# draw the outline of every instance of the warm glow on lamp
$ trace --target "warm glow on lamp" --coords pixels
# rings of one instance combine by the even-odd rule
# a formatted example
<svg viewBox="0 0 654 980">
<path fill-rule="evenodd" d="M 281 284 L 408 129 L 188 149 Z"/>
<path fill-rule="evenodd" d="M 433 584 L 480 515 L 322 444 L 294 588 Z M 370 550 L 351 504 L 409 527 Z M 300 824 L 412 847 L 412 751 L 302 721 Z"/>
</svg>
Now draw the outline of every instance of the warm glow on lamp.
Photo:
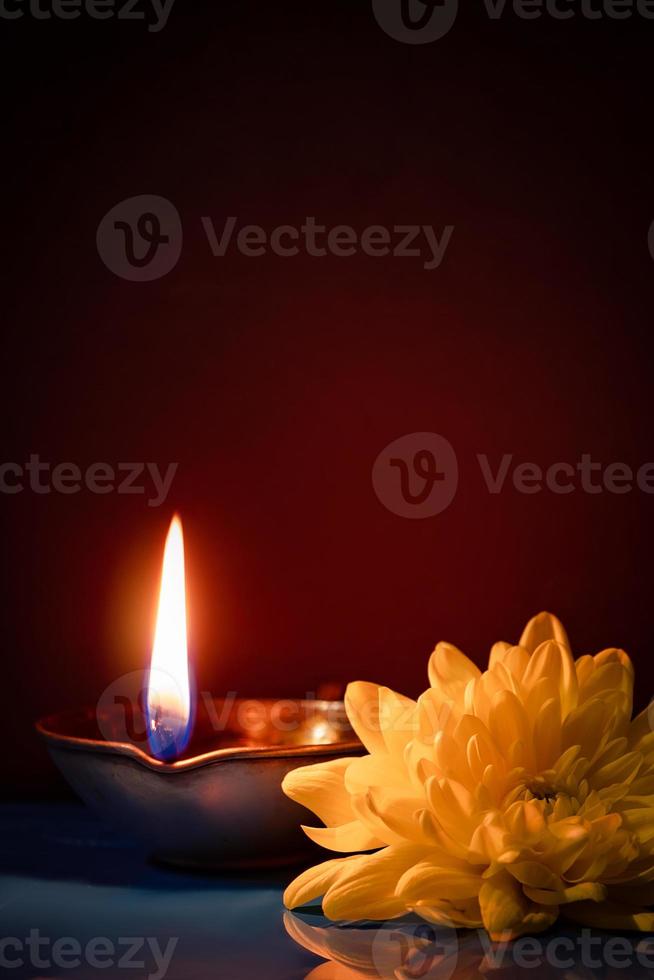
<svg viewBox="0 0 654 980">
<path fill-rule="evenodd" d="M 177 758 L 187 744 L 190 736 L 191 702 L 187 641 L 187 626 L 183 532 L 180 518 L 176 514 L 172 520 L 165 545 L 159 601 L 147 694 L 147 716 L 148 738 L 152 754 L 161 759 Z"/>
</svg>

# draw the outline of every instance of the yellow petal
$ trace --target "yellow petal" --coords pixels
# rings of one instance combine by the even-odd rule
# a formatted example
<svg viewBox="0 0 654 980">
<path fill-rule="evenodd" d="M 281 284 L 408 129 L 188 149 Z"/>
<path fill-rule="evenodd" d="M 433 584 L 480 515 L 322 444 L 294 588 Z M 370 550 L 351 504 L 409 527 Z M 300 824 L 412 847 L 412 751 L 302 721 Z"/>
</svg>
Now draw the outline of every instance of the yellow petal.
<svg viewBox="0 0 654 980">
<path fill-rule="evenodd" d="M 460 841 L 468 841 L 478 821 L 475 811 L 475 803 L 474 798 L 468 789 L 462 784 L 455 780 L 430 778 L 425 785 L 428 800 L 433 814 L 438 822 L 447 832 Z"/>
<path fill-rule="evenodd" d="M 478 901 L 475 899 L 467 901 L 458 901 L 455 905 L 451 903 L 444 903 L 440 906 L 417 903 L 412 910 L 418 915 L 427 921 L 437 926 L 442 926 L 446 928 L 446 938 L 452 927 L 471 929 L 475 929 L 483 926 Z M 479 976 L 476 962 L 472 967 L 472 971 L 455 971 L 457 963 L 446 960 L 437 962 L 435 976 L 441 975 L 445 977 L 456 976 L 464 980 L 473 980 Z M 417 970 L 424 970 L 424 956 L 423 963 L 417 965 Z"/>
<path fill-rule="evenodd" d="M 617 663 L 621 665 L 629 676 L 633 680 L 635 674 L 632 662 L 628 654 L 623 650 L 619 648 L 608 648 L 598 653 L 594 658 L 595 664 L 598 668 L 610 663 Z"/>
<path fill-rule="evenodd" d="M 576 705 L 578 700 L 578 682 L 574 663 L 568 646 L 555 640 L 547 640 L 535 649 L 522 679 L 522 685 L 528 693 L 538 682 L 543 677 L 555 680 L 558 686 L 561 703 L 562 718 L 566 716 Z"/>
<path fill-rule="evenodd" d="M 607 650 L 593 658 L 594 668 L 580 685 L 580 700 L 586 700 L 593 697 L 600 697 L 605 693 L 621 690 L 630 697 L 633 691 L 634 673 L 633 667 L 627 654 L 619 650 Z"/>
<path fill-rule="evenodd" d="M 429 904 L 450 900 L 467 899 L 477 897 L 482 883 L 480 875 L 453 867 L 437 867 L 429 860 L 417 864 L 404 874 L 397 885 L 396 894 L 405 900 L 406 904 L 410 906 L 419 901 Z"/>
<path fill-rule="evenodd" d="M 525 933 L 542 931 L 550 926 L 557 917 L 558 909 L 547 909 L 533 904 L 526 899 L 520 885 L 505 871 L 489 879 L 485 880 L 480 889 L 479 900 L 484 926 L 494 941 L 509 941 Z"/>
<path fill-rule="evenodd" d="M 492 765 L 498 761 L 496 757 L 497 753 L 494 747 L 489 744 L 490 740 L 486 740 L 476 733 L 467 743 L 466 752 L 466 758 L 471 778 L 475 784 L 480 784 L 487 767 Z"/>
<path fill-rule="evenodd" d="M 493 645 L 489 659 L 489 670 L 494 670 L 500 663 L 519 683 L 529 662 L 529 653 L 524 647 L 499 642 Z"/>
<path fill-rule="evenodd" d="M 287 796 L 313 812 L 328 826 L 337 826 L 351 821 L 353 817 L 349 796 L 345 788 L 344 774 L 353 759 L 347 758 L 298 768 L 288 773 L 282 783 L 282 789 Z"/>
<path fill-rule="evenodd" d="M 441 731 L 450 732 L 461 716 L 461 708 L 457 707 L 451 700 L 446 699 L 442 692 L 435 688 L 430 688 L 418 697 L 418 719 L 420 736 L 425 739 L 433 738 L 436 732 Z"/>
<path fill-rule="evenodd" d="M 606 704 L 608 721 L 607 726 L 614 735 L 628 735 L 633 739 L 636 729 L 630 722 L 633 709 L 634 670 L 628 655 L 623 651 L 616 649 L 608 649 L 594 657 L 583 658 L 576 665 L 576 670 L 579 681 L 579 704 L 596 697 Z"/>
<path fill-rule="evenodd" d="M 637 748 L 642 740 L 648 736 L 652 730 L 651 721 L 652 715 L 649 707 L 639 713 L 630 724 L 628 735 L 630 742 L 633 748 Z"/>
<path fill-rule="evenodd" d="M 597 698 L 585 702 L 572 710 L 564 720 L 561 733 L 561 743 L 564 748 L 579 746 L 581 755 L 588 759 L 592 759 L 601 737 L 605 729 L 606 711 L 603 702 Z"/>
<path fill-rule="evenodd" d="M 406 746 L 419 732 L 418 709 L 416 702 L 385 687 L 379 687 L 379 719 L 380 729 L 388 752 L 392 755 L 403 755 Z"/>
<path fill-rule="evenodd" d="M 460 778 L 464 775 L 467 762 L 465 753 L 466 743 L 460 742 L 443 732 L 439 732 L 435 736 L 433 744 L 433 758 L 442 776 L 453 778 Z"/>
<path fill-rule="evenodd" d="M 470 842 L 470 860 L 474 863 L 484 864 L 497 861 L 508 852 L 511 853 L 511 839 L 498 812 L 491 812 L 485 816 L 480 824 L 475 829 Z"/>
<path fill-rule="evenodd" d="M 501 641 L 500 641 L 493 644 L 489 657 L 488 667 L 491 669 L 499 663 L 502 663 L 511 649 L 511 644 Z"/>
<path fill-rule="evenodd" d="M 284 893 L 283 900 L 285 906 L 290 909 L 298 907 L 324 894 L 332 883 L 333 884 L 347 866 L 351 871 L 366 858 L 361 856 L 330 860 L 308 869 L 296 878 L 287 888 Z"/>
<path fill-rule="evenodd" d="M 466 689 L 466 698 L 468 702 L 465 708 L 467 714 L 474 715 L 480 719 L 484 725 L 488 725 L 490 708 L 495 697 L 505 691 L 507 687 L 497 670 L 485 672 Z"/>
<path fill-rule="evenodd" d="M 386 745 L 380 729 L 379 710 L 379 686 L 370 682 L 357 681 L 348 684 L 345 695 L 345 707 L 350 724 L 365 747 L 370 752 L 386 752 Z"/>
<path fill-rule="evenodd" d="M 538 769 L 542 771 L 553 766 L 561 753 L 561 716 L 560 703 L 557 698 L 551 698 L 541 705 L 534 722 L 533 745 Z"/>
<path fill-rule="evenodd" d="M 519 682 L 504 663 L 496 663 L 492 669 L 489 668 L 499 682 L 502 688 L 511 691 L 521 698 L 523 693 Z"/>
<path fill-rule="evenodd" d="M 395 823 L 392 816 L 384 810 L 379 812 L 374 803 L 372 790 L 365 793 L 353 795 L 352 800 L 353 809 L 360 823 L 367 828 L 370 834 L 382 840 L 384 845 L 394 844 L 398 845 L 406 842 L 406 834 L 404 826 L 401 833 L 395 829 Z M 417 822 L 416 829 L 418 836 L 422 837 Z"/>
<path fill-rule="evenodd" d="M 630 783 L 638 773 L 642 766 L 642 755 L 637 752 L 632 752 L 612 762 L 589 774 L 589 780 L 593 787 L 597 789 L 619 783 Z"/>
<path fill-rule="evenodd" d="M 646 843 L 654 838 L 654 807 L 641 807 L 637 808 L 630 808 L 622 811 L 621 816 L 626 828 L 636 835 L 641 843 Z"/>
<path fill-rule="evenodd" d="M 536 861 L 521 861 L 507 866 L 507 870 L 515 877 L 517 881 L 524 885 L 537 888 L 543 888 L 553 890 L 562 889 L 561 879 L 544 865 Z"/>
<path fill-rule="evenodd" d="M 543 905 L 554 906 L 584 900 L 601 902 L 606 896 L 606 887 L 596 882 L 584 882 L 556 891 L 548 890 L 526 886 L 524 888 L 525 895 L 532 900 Z"/>
<path fill-rule="evenodd" d="M 424 848 L 408 845 L 401 845 L 397 847 L 389 847 L 372 855 L 364 856 L 356 866 L 337 876 L 323 898 L 323 910 L 326 917 L 332 920 L 384 919 L 397 917 L 406 911 L 406 904 L 395 896 L 395 888 L 403 873 L 424 855 Z"/>
<path fill-rule="evenodd" d="M 428 843 L 430 838 L 426 837 L 419 820 L 419 816 L 425 805 L 424 796 L 412 796 L 412 789 L 408 783 L 402 792 L 390 788 L 378 787 L 370 790 L 367 795 L 367 805 L 370 811 L 374 812 L 377 816 L 390 831 L 406 842 L 423 843 Z"/>
<path fill-rule="evenodd" d="M 541 612 L 528 622 L 519 641 L 519 646 L 525 648 L 530 654 L 534 653 L 538 646 L 549 640 L 553 640 L 565 646 L 570 650 L 570 643 L 566 632 L 562 624 L 557 617 L 547 612 Z"/>
<path fill-rule="evenodd" d="M 481 674 L 479 668 L 464 654 L 454 646 L 448 643 L 439 642 L 430 658 L 428 670 L 430 683 L 432 687 L 440 690 L 445 697 L 459 703 L 462 702 L 465 689 L 469 681 L 477 679 Z"/>
<path fill-rule="evenodd" d="M 357 793 L 352 798 L 352 805 L 355 813 L 361 823 L 385 844 L 400 844 L 408 842 L 428 843 L 429 839 L 422 829 L 419 819 L 419 812 L 424 803 L 424 798 L 409 796 L 411 787 L 407 786 L 404 792 L 377 787 L 364 793 Z"/>
<path fill-rule="evenodd" d="M 419 737 L 409 741 L 405 747 L 403 754 L 403 764 L 414 791 L 420 792 L 427 775 L 439 775 L 440 771 L 433 761 L 433 745 L 425 743 L 423 739 Z"/>
<path fill-rule="evenodd" d="M 425 809 L 418 813 L 417 818 L 422 830 L 425 839 L 429 841 L 430 845 L 438 847 L 441 862 L 446 855 L 449 859 L 446 863 L 467 863 L 469 856 L 469 850 L 468 846 L 457 841 L 445 831 L 430 811 Z"/>
<path fill-rule="evenodd" d="M 401 789 L 406 786 L 407 775 L 401 758 L 391 757 L 386 753 L 377 753 L 351 760 L 351 764 L 345 771 L 345 786 L 348 792 L 352 795 L 367 791 L 371 787 L 377 786 L 394 787 Z"/>
<path fill-rule="evenodd" d="M 321 828 L 302 826 L 304 833 L 317 844 L 329 850 L 344 853 L 364 851 L 376 849 L 384 846 L 385 842 L 374 835 L 367 826 L 357 819 L 337 827 Z"/>
<path fill-rule="evenodd" d="M 488 725 L 496 746 L 504 756 L 508 757 L 514 743 L 519 742 L 524 746 L 527 754 L 526 763 L 530 762 L 532 757 L 531 746 L 531 739 L 528 719 L 522 704 L 513 692 L 505 690 L 495 695 L 489 712 Z"/>
</svg>

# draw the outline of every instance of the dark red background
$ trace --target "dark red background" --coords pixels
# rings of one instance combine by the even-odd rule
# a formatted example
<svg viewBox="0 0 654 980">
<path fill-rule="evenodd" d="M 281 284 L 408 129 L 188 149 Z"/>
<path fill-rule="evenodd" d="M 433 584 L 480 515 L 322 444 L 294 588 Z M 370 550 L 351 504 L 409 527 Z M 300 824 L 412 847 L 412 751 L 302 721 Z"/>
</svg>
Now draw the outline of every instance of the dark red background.
<svg viewBox="0 0 654 980">
<path fill-rule="evenodd" d="M 218 694 L 300 695 L 326 680 L 372 679 L 416 695 L 426 683 L 427 658 L 436 640 L 449 638 L 482 663 L 494 639 L 516 639 L 529 615 L 548 607 L 564 618 L 579 653 L 619 644 L 637 661 L 639 703 L 648 701 L 652 679 L 650 544 L 654 498 L 635 491 L 627 495 L 488 495 L 475 454 L 548 464 L 591 453 L 596 461 L 638 465 L 654 459 L 651 431 L 651 304 L 654 265 L 646 244 L 654 207 L 649 99 L 654 22 L 489 21 L 479 9 L 462 11 L 452 34 L 434 44 L 409 48 L 381 32 L 366 1 L 177 3 L 166 30 L 150 35 L 140 24 L 3 22 L 2 73 L 9 100 L 4 124 L 3 461 L 24 462 L 31 451 L 52 462 L 178 461 L 179 470 L 166 506 L 152 510 L 139 496 L 2 495 L 2 677 L 0 790 L 4 796 L 48 793 L 61 785 L 31 729 L 34 718 L 58 708 L 93 702 L 116 675 L 147 663 L 163 540 L 173 508 L 180 509 L 187 533 L 192 639 L 199 685 Z M 417 259 L 212 257 L 200 226 L 201 215 L 272 227 L 314 216 L 324 224 L 454 224 L 456 229 L 442 269 L 427 273 Z M 460 490 L 447 512 L 428 521 L 406 521 L 386 511 L 372 491 L 371 468 L 378 453 L 395 438 L 414 431 L 436 431 L 451 441 L 460 460 Z M 181 213 L 185 235 L 182 259 L 166 279 L 142 284 L 118 280 L 101 262 L 94 243 L 98 222 L 119 200 L 147 192 L 170 198 Z"/>
</svg>

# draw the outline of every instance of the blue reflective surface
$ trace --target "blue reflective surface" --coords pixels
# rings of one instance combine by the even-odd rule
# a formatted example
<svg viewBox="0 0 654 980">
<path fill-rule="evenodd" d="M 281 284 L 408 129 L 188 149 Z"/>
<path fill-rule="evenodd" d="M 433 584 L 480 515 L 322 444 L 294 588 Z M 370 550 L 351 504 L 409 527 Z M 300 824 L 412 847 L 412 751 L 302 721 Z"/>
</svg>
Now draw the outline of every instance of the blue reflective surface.
<svg viewBox="0 0 654 980">
<path fill-rule="evenodd" d="M 283 888 L 295 871 L 216 876 L 186 874 L 150 864 L 141 848 L 102 826 L 92 812 L 73 804 L 0 806 L 0 976 L 29 980 L 40 978 L 152 980 L 256 980 L 355 980 L 366 977 L 387 980 L 541 977 L 563 980 L 590 980 L 594 978 L 644 980 L 654 975 L 654 937 L 628 934 L 620 938 L 596 931 L 562 927 L 515 945 L 490 944 L 482 932 L 435 929 L 417 918 L 388 923 L 337 925 L 326 921 L 317 907 L 284 914 L 281 899 Z"/>
<path fill-rule="evenodd" d="M 167 952 L 171 940 L 177 940 L 166 974 L 167 980 L 202 980 L 206 978 L 304 978 L 320 960 L 290 939 L 284 927 L 281 894 L 293 871 L 235 876 L 206 876 L 186 874 L 149 864 L 140 848 L 103 827 L 89 810 L 74 804 L 50 805 L 0 805 L 0 939 L 19 939 L 24 948 L 5 947 L 6 962 L 23 959 L 23 965 L 0 968 L 0 976 L 20 978 L 50 977 L 131 979 L 157 974 L 157 950 Z M 54 941 L 71 937 L 83 948 L 81 965 L 56 966 L 51 954 Z M 33 929 L 50 942 L 35 950 L 25 944 Z M 92 964 L 86 961 L 87 944 L 104 937 L 115 947 L 91 947 Z M 131 937 L 147 940 L 139 951 L 130 951 L 128 944 L 119 942 Z M 63 946 L 64 962 L 75 963 L 74 951 Z"/>
</svg>

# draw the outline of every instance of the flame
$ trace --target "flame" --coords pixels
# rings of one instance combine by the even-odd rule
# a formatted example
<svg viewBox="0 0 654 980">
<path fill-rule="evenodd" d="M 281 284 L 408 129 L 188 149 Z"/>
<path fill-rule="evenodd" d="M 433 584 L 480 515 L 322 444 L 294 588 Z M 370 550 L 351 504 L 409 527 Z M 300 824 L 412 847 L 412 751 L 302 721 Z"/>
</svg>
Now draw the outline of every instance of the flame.
<svg viewBox="0 0 654 980">
<path fill-rule="evenodd" d="M 176 514 L 172 520 L 165 544 L 159 602 L 147 692 L 147 720 L 149 744 L 153 755 L 161 759 L 176 758 L 187 745 L 190 736 L 191 700 L 187 642 L 187 626 L 183 532 L 180 518 Z"/>
</svg>

